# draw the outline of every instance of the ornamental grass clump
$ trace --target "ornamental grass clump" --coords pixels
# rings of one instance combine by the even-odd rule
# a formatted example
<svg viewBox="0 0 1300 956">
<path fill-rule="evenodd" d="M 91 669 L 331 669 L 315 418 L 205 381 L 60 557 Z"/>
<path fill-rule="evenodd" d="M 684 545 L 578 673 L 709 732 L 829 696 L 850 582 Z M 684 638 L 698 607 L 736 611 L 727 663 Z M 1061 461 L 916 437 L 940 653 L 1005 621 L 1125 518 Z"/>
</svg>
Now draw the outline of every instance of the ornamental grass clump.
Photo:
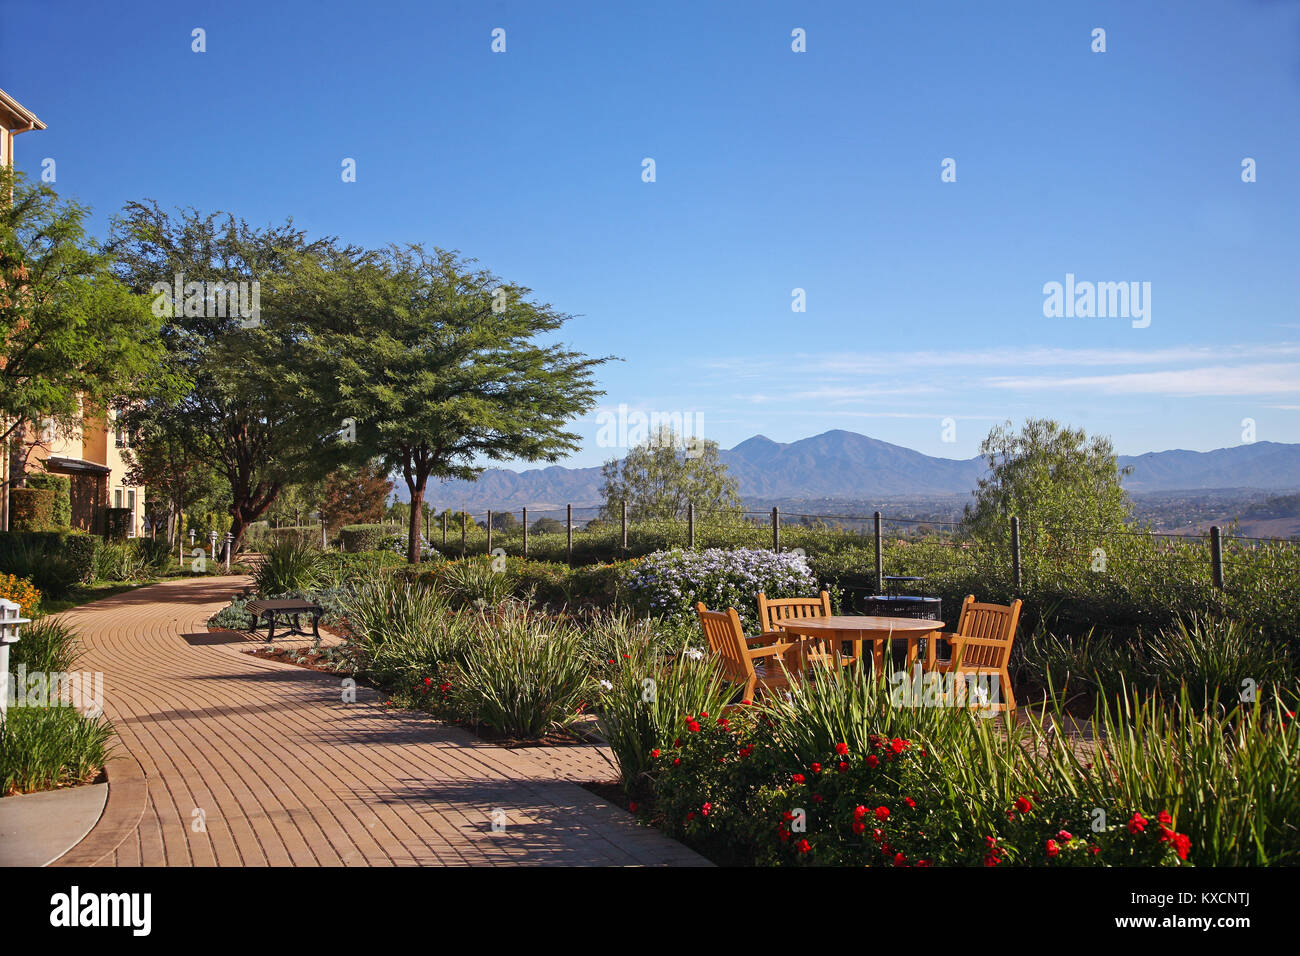
<svg viewBox="0 0 1300 956">
<path fill-rule="evenodd" d="M 613 753 L 624 791 L 635 798 L 649 792 L 651 765 L 660 752 L 669 747 L 686 716 L 707 712 L 721 713 L 736 690 L 722 675 L 715 657 L 687 645 L 670 654 L 656 645 L 650 628 L 640 621 L 611 638 L 602 670 L 606 675 L 595 706 L 599 731 Z"/>
<path fill-rule="evenodd" d="M 791 552 L 775 553 L 769 550 L 740 548 L 732 550 L 712 548 L 701 551 L 676 550 L 649 555 L 627 572 L 626 589 L 641 611 L 667 619 L 690 620 L 697 601 L 712 609 L 736 608 L 746 626 L 753 628 L 757 620 L 756 594 L 764 591 L 769 598 L 815 595 L 820 588 L 803 555 Z"/>
<path fill-rule="evenodd" d="M 473 617 L 477 632 L 451 670 L 449 679 L 451 704 L 464 720 L 487 726 L 503 736 L 534 740 L 551 731 L 564 731 L 579 721 L 594 695 L 596 686 L 578 629 L 567 623 L 532 612 L 526 605 L 512 602 L 479 612 Z"/>
</svg>

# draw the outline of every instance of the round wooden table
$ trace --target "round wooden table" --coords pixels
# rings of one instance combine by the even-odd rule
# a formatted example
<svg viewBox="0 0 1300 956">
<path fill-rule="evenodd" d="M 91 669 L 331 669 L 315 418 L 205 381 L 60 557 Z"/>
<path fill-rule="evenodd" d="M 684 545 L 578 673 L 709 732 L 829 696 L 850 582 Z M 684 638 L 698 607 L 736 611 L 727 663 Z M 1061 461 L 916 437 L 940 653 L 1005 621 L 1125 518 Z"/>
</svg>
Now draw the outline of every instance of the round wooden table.
<svg viewBox="0 0 1300 956">
<path fill-rule="evenodd" d="M 878 674 L 884 674 L 884 650 L 894 640 L 907 640 L 907 670 L 911 671 L 916 661 L 920 640 L 944 627 L 944 621 L 926 619 L 872 616 L 832 616 L 785 620 L 775 623 L 778 628 L 806 639 L 828 642 L 832 654 L 840 654 L 843 641 L 853 642 L 853 660 L 862 661 L 863 642 L 871 641 L 873 645 L 873 660 Z M 933 665 L 935 654 L 934 640 L 930 640 L 927 647 L 927 663 Z"/>
</svg>

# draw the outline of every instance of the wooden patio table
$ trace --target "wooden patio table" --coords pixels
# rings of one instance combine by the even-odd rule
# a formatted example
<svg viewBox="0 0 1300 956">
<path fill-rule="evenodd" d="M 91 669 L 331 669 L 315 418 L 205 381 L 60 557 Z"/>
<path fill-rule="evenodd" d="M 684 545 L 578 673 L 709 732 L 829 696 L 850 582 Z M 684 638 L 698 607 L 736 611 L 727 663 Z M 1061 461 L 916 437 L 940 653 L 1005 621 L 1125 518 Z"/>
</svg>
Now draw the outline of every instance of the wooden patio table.
<svg viewBox="0 0 1300 956">
<path fill-rule="evenodd" d="M 884 674 L 884 650 L 894 640 L 907 640 L 907 669 L 910 674 L 917 657 L 920 640 L 945 626 L 941 620 L 876 616 L 832 616 L 784 620 L 776 623 L 777 627 L 810 641 L 827 642 L 835 655 L 840 654 L 843 641 L 853 643 L 853 659 L 861 662 L 864 642 L 871 641 L 873 646 L 873 658 L 877 674 Z M 927 643 L 926 663 L 930 668 L 934 666 L 936 654 L 935 641 L 930 639 Z"/>
</svg>

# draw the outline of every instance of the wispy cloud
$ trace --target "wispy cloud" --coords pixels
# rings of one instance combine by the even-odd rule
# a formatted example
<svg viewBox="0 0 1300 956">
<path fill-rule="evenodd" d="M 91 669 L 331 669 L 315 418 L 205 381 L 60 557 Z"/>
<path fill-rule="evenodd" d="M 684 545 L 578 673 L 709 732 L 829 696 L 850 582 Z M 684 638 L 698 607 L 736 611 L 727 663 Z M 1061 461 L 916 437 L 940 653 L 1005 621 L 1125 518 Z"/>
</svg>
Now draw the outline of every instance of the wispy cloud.
<svg viewBox="0 0 1300 956">
<path fill-rule="evenodd" d="M 991 377 L 983 381 L 992 388 L 1029 391 L 1050 390 L 1094 391 L 1109 394 L 1160 394 L 1178 397 L 1263 395 L 1300 392 L 1300 364 L 1257 363 L 1233 366 L 1217 365 L 1175 370 L 1072 377 L 1050 376 Z"/>
</svg>

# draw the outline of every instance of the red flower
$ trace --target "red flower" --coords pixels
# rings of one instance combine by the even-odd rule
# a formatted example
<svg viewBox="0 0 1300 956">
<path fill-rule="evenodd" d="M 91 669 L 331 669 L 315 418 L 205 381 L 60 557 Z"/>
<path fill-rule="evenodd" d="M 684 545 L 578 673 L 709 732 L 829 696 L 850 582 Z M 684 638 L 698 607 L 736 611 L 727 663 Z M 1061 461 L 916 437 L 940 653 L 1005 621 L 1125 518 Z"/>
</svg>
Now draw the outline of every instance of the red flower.
<svg viewBox="0 0 1300 956">
<path fill-rule="evenodd" d="M 873 754 L 866 757 L 866 764 L 873 769 L 879 767 L 879 758 Z"/>
<path fill-rule="evenodd" d="M 897 867 L 906 866 L 906 856 L 901 852 L 897 852 L 893 861 L 893 865 Z"/>
<path fill-rule="evenodd" d="M 1168 812 L 1162 810 L 1158 815 L 1157 819 L 1159 823 L 1167 827 L 1172 826 L 1172 818 Z"/>
<path fill-rule="evenodd" d="M 1032 803 L 1027 798 L 1023 797 L 1018 798 L 1015 804 L 1015 808 L 1022 813 L 1029 813 L 1033 808 Z"/>
<path fill-rule="evenodd" d="M 1148 821 L 1139 814 L 1141 813 L 1135 812 L 1127 825 L 1128 831 L 1132 834 L 1137 834 L 1143 832 Z"/>
<path fill-rule="evenodd" d="M 709 717 L 709 714 L 706 712 L 700 712 L 702 713 L 698 716 L 705 718 Z"/>
<path fill-rule="evenodd" d="M 819 803 L 823 802 L 823 797 L 819 794 L 813 794 L 812 799 L 814 803 Z"/>
<path fill-rule="evenodd" d="M 1046 852 L 1048 857 L 1054 857 L 1058 856 L 1060 849 L 1056 841 L 1049 838 L 1046 842 Z"/>
<path fill-rule="evenodd" d="M 841 742 L 836 744 L 835 749 L 836 754 L 840 756 L 846 756 L 849 752 L 848 744 Z"/>
<path fill-rule="evenodd" d="M 629 808 L 630 812 L 636 813 L 638 809 L 638 804 L 634 801 L 629 801 Z"/>
<path fill-rule="evenodd" d="M 710 802 L 706 802 L 702 804 L 701 811 L 701 816 L 708 816 L 711 810 L 712 806 Z"/>
<path fill-rule="evenodd" d="M 691 820 L 695 817 L 695 812 L 691 810 L 687 815 L 685 819 L 689 822 Z"/>
<path fill-rule="evenodd" d="M 660 750 L 656 748 L 651 751 L 651 755 L 652 759 L 657 759 L 660 755 Z"/>
<path fill-rule="evenodd" d="M 849 768 L 849 764 L 846 762 L 841 762 L 838 766 L 838 772 L 843 773 L 847 772 Z"/>
<path fill-rule="evenodd" d="M 859 820 L 866 816 L 868 812 L 869 812 L 865 806 L 859 805 L 853 809 L 853 815 L 855 820 Z"/>
<path fill-rule="evenodd" d="M 815 762 L 810 765 L 810 771 L 814 774 L 820 773 L 822 768 L 820 763 Z"/>
<path fill-rule="evenodd" d="M 876 819 L 883 822 L 885 820 L 889 817 L 890 813 L 889 809 L 884 806 L 879 806 L 874 812 Z"/>
<path fill-rule="evenodd" d="M 802 854 L 809 853 L 811 846 L 807 839 L 801 839 L 797 845 L 796 843 L 796 849 L 798 853 Z"/>
<path fill-rule="evenodd" d="M 673 761 L 673 766 L 677 766 L 681 764 L 681 760 L 680 757 L 675 757 Z"/>
<path fill-rule="evenodd" d="M 852 823 L 852 828 L 855 833 L 860 834 L 865 831 L 865 823 L 859 821 Z"/>
<path fill-rule="evenodd" d="M 1191 843 L 1190 838 L 1185 834 L 1175 833 L 1173 837 L 1173 844 L 1176 852 L 1180 859 L 1186 860 L 1190 849 Z"/>
<path fill-rule="evenodd" d="M 1057 838 L 1063 842 L 1069 843 L 1073 838 L 1072 834 L 1064 829 L 1058 832 Z"/>
<path fill-rule="evenodd" d="M 700 726 L 698 722 L 691 718 L 687 718 L 686 724 L 688 729 L 692 732 L 699 732 Z"/>
<path fill-rule="evenodd" d="M 878 828 L 874 828 L 872 832 L 872 836 L 874 840 L 878 843 L 882 841 L 883 837 L 883 831 Z"/>
<path fill-rule="evenodd" d="M 909 796 L 904 798 L 904 804 L 910 808 L 915 808 L 916 804 L 915 800 Z"/>
<path fill-rule="evenodd" d="M 898 738 L 893 738 L 890 745 L 892 750 L 895 754 L 901 754 L 905 748 L 909 745 L 909 742 Z"/>
<path fill-rule="evenodd" d="M 796 773 L 792 775 L 791 780 L 792 784 L 797 785 L 801 785 L 805 783 L 805 778 L 803 774 Z"/>
<path fill-rule="evenodd" d="M 930 861 L 923 859 L 919 859 L 914 866 L 919 867 L 930 867 L 931 865 Z"/>
</svg>

